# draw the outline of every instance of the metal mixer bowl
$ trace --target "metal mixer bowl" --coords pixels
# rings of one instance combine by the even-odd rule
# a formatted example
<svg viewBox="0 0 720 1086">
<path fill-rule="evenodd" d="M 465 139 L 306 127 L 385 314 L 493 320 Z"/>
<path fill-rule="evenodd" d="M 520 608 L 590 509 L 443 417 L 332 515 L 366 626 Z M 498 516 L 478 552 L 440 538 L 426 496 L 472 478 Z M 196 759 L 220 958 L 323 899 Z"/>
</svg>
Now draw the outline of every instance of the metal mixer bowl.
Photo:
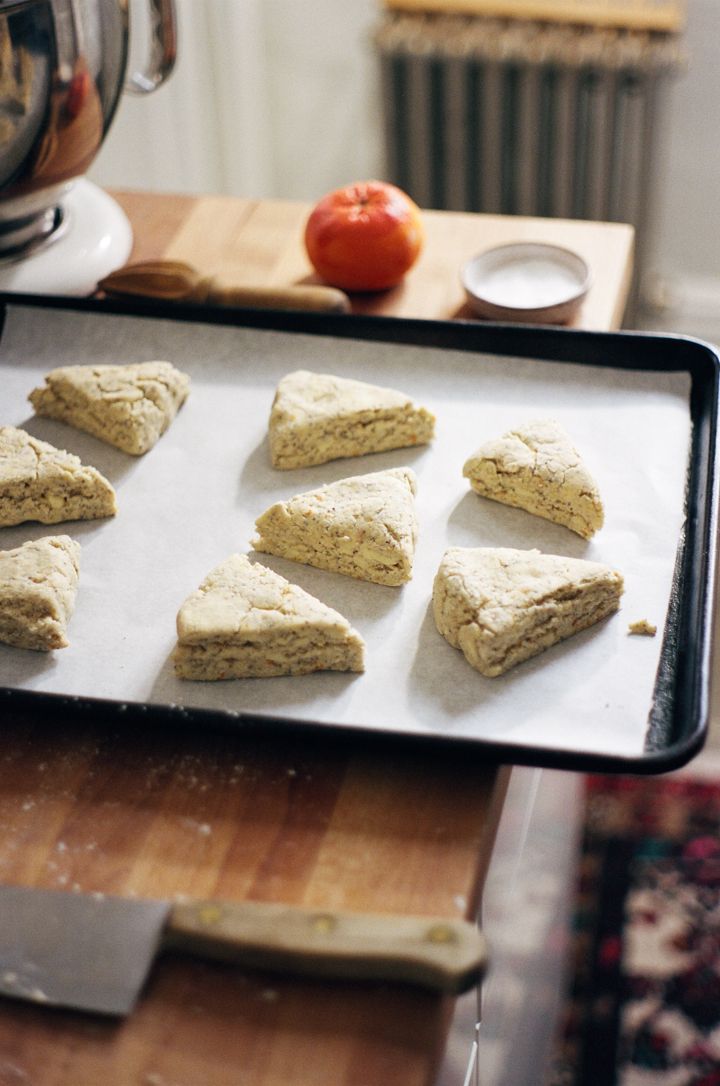
<svg viewBox="0 0 720 1086">
<path fill-rule="evenodd" d="M 173 70 L 176 48 L 175 0 L 149 0 L 151 46 L 147 66 L 126 80 L 129 36 L 129 0 L 0 0 L 0 259 L 11 259 L 48 240 L 62 225 L 61 197 L 73 180 L 83 175 L 95 158 L 113 118 L 123 89 L 145 94 L 160 85 Z"/>
</svg>

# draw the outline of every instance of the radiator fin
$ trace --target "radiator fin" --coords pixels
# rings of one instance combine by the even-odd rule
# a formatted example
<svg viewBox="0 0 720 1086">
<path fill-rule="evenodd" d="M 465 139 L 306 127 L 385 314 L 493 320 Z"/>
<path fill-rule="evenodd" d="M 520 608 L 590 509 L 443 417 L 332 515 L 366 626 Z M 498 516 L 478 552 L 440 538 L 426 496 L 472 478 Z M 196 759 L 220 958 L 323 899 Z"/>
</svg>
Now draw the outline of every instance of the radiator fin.
<svg viewBox="0 0 720 1086">
<path fill-rule="evenodd" d="M 654 186 L 653 157 L 664 82 L 684 64 L 682 45 L 673 35 L 522 23 L 444 15 L 440 16 L 389 13 L 376 34 L 384 88 L 386 146 L 389 177 L 411 194 L 423 208 L 628 222 L 636 228 L 638 260 L 642 259 L 645 229 Z"/>
</svg>

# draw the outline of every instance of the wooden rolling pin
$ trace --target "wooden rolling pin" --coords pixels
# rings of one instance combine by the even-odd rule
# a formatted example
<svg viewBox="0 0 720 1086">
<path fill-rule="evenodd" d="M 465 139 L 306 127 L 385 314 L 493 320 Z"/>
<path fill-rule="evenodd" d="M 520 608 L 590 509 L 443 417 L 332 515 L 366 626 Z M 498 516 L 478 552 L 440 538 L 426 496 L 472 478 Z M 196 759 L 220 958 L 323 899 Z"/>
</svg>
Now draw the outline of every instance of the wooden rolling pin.
<svg viewBox="0 0 720 1086">
<path fill-rule="evenodd" d="M 307 285 L 268 287 L 255 287 L 231 284 L 213 276 L 205 276 L 189 264 L 181 261 L 159 260 L 133 263 L 113 272 L 98 283 L 98 289 L 108 295 L 154 298 L 167 301 L 196 302 L 230 307 L 291 309 L 330 313 L 350 313 L 350 299 L 342 290 L 322 285 Z"/>
</svg>

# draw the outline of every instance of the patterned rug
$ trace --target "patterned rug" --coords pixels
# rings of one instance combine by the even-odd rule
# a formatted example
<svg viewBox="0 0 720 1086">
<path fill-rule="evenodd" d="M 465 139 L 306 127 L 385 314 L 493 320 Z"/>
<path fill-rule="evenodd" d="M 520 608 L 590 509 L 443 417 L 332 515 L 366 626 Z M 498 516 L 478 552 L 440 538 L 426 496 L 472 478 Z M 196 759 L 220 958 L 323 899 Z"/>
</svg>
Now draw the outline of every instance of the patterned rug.
<svg viewBox="0 0 720 1086">
<path fill-rule="evenodd" d="M 647 778 L 591 776 L 586 781 L 586 812 L 572 943 L 571 979 L 549 1086 L 720 1086 L 720 786 L 694 778 L 676 776 Z"/>
</svg>

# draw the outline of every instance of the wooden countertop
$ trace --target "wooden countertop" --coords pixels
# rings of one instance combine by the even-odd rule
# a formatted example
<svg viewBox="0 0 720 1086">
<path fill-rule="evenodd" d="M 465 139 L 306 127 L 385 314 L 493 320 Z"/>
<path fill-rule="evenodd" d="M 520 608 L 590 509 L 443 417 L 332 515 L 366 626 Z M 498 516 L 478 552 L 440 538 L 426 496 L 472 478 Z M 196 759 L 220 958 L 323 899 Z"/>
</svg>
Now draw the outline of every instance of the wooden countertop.
<svg viewBox="0 0 720 1086">
<path fill-rule="evenodd" d="M 213 896 L 398 913 L 476 917 L 508 773 L 456 754 L 401 745 L 384 747 L 330 739 L 312 744 L 290 737 L 263 739 L 189 729 L 126 730 L 85 716 L 45 720 L 29 712 L 8 711 L 1 699 L 4 740 L 0 769 L 0 872 L 4 883 L 153 897 Z M 429 1086 L 435 1075 L 454 1001 L 399 985 L 303 981 L 167 955 L 157 963 L 135 1014 L 121 1022 L 4 1000 L 0 1017 L 0 1081 L 76 1086 L 385 1086 Z M 249 283 L 285 284 L 308 280 L 310 273 L 300 242 L 307 207 L 293 203 L 115 193 L 131 219 L 136 239 L 133 259 L 172 256 Z M 424 256 L 402 286 L 384 295 L 353 300 L 356 311 L 434 317 L 464 314 L 456 269 L 463 258 L 484 245 L 521 237 L 553 240 L 577 249 L 590 260 L 596 280 L 578 323 L 597 329 L 617 326 L 625 302 L 631 266 L 632 232 L 629 227 L 438 213 L 427 213 L 428 240 Z"/>
</svg>

